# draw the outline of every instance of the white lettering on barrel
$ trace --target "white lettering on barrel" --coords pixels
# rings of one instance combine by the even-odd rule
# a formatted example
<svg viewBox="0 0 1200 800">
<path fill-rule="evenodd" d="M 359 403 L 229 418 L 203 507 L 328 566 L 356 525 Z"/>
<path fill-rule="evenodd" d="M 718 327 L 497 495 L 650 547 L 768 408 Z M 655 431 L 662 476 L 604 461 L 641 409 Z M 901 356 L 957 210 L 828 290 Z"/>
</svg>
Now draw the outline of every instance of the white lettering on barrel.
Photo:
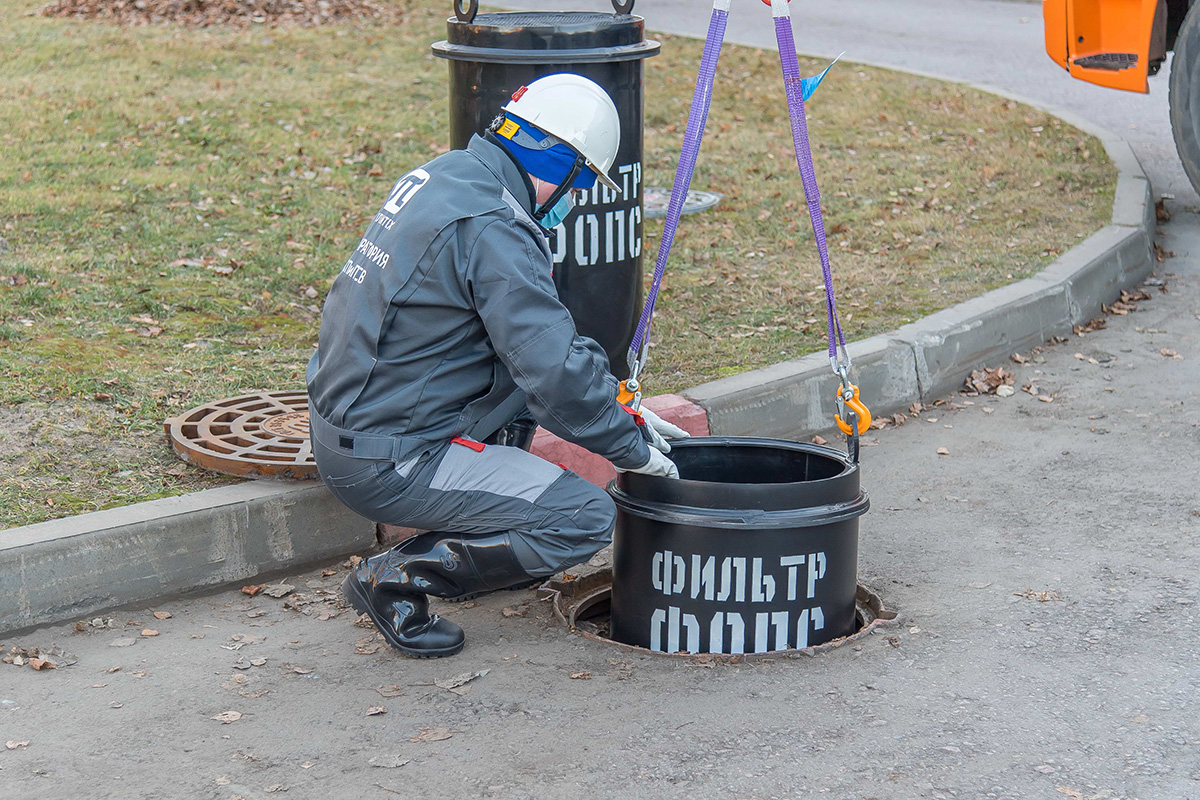
<svg viewBox="0 0 1200 800">
<path fill-rule="evenodd" d="M 763 558 L 754 558 L 752 561 L 751 602 L 769 602 L 774 599 L 775 591 L 775 578 L 769 575 L 763 575 Z"/>
<path fill-rule="evenodd" d="M 815 581 L 824 577 L 827 565 L 825 552 L 819 552 L 814 554 L 810 554 L 808 560 L 808 579 L 807 596 L 810 600 L 815 597 Z"/>
<path fill-rule="evenodd" d="M 758 653 L 785 650 L 791 647 L 801 649 L 809 646 L 811 633 L 825 629 L 824 609 L 819 606 L 803 609 L 795 619 L 794 629 L 792 623 L 792 612 L 785 610 L 755 612 L 753 622 L 752 639 L 747 640 L 748 628 L 745 617 L 739 612 L 718 611 L 713 614 L 706 632 L 696 616 L 672 605 L 663 609 L 655 609 L 650 616 L 650 649 L 660 652 L 698 652 L 702 636 L 708 641 L 708 652 L 734 654 L 749 652 Z"/>
<path fill-rule="evenodd" d="M 734 612 L 715 612 L 710 627 L 710 643 L 709 652 L 718 653 L 740 654 L 745 652 L 745 627 L 742 615 Z M 727 624 L 730 629 L 730 640 L 728 649 L 724 644 L 724 631 Z"/>
<path fill-rule="evenodd" d="M 768 629 L 770 618 L 769 612 L 760 612 L 755 615 L 755 631 L 754 648 L 753 652 L 758 653 L 767 652 L 769 649 L 768 634 Z"/>
<path fill-rule="evenodd" d="M 687 566 L 685 560 L 682 556 L 678 556 L 669 551 L 657 552 L 652 559 L 652 585 L 657 590 L 662 591 L 664 595 L 682 594 L 686 584 L 686 574 Z"/>
<path fill-rule="evenodd" d="M 716 599 L 721 602 L 727 601 L 732 591 L 731 558 L 727 557 L 721 561 L 721 587 Z"/>
<path fill-rule="evenodd" d="M 660 652 L 680 652 L 682 639 L 686 642 L 683 649 L 693 654 L 700 651 L 700 623 L 694 615 L 682 613 L 678 607 L 670 606 L 667 610 L 656 609 L 651 616 L 650 649 Z M 666 628 L 666 650 L 662 649 L 664 624 Z"/>
<path fill-rule="evenodd" d="M 775 641 L 773 649 L 778 650 L 788 649 L 788 632 L 789 613 L 785 611 L 772 612 L 771 619 L 772 625 L 775 630 Z"/>
<path fill-rule="evenodd" d="M 780 565 L 788 568 L 788 581 L 787 600 L 792 601 L 797 599 L 798 571 L 798 567 L 805 563 L 806 557 L 802 555 L 797 556 L 784 556 L 780 558 Z"/>
<path fill-rule="evenodd" d="M 577 266 L 596 266 L 615 263 L 640 256 L 642 251 L 642 240 L 638 230 L 643 218 L 640 200 L 642 185 L 642 167 L 641 162 L 616 166 L 611 172 L 615 174 L 619 187 L 615 192 L 597 182 L 589 189 L 578 193 L 576 209 L 568 220 L 572 236 L 568 237 L 566 224 L 556 229 L 558 233 L 552 258 L 555 264 L 561 264 L 570 254 Z M 588 212 L 592 207 L 616 204 L 633 204 L 627 207 Z"/>
<path fill-rule="evenodd" d="M 710 556 L 701 567 L 701 556 L 697 554 L 692 554 L 692 577 L 691 599 L 698 599 L 702 590 L 704 594 L 704 599 L 710 601 L 714 599 L 715 587 L 715 557 Z"/>
<path fill-rule="evenodd" d="M 688 557 L 666 550 L 653 553 L 650 566 L 652 587 L 667 596 L 687 594 L 693 599 L 724 602 L 732 598 L 736 602 L 769 603 L 775 600 L 780 578 L 772 574 L 762 557 L 723 557 L 718 564 L 717 557 L 691 553 Z M 825 578 L 828 562 L 824 551 L 805 555 L 780 556 L 779 566 L 786 569 L 787 583 L 786 600 L 794 601 L 800 598 L 800 567 L 807 565 L 807 598 L 815 598 L 817 581 Z"/>
<path fill-rule="evenodd" d="M 574 242 L 576 263 L 581 266 L 588 266 L 592 264 L 601 263 L 602 259 L 599 250 L 600 221 L 595 214 L 584 214 L 575 219 L 575 237 Z M 585 227 L 589 233 L 585 234 Z"/>
</svg>

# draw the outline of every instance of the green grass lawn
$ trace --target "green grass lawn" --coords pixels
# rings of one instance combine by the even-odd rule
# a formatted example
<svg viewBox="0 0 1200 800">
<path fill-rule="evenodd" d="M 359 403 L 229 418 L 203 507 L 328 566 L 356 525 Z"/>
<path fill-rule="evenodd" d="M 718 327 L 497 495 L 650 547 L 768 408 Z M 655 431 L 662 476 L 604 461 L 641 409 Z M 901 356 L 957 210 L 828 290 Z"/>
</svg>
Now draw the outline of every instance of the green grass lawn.
<svg viewBox="0 0 1200 800">
<path fill-rule="evenodd" d="M 321 301 L 338 269 L 396 177 L 447 148 L 447 66 L 429 54 L 429 43 L 444 36 L 444 10 L 413 10 L 394 27 L 183 29 L 161 26 L 130 28 L 33 16 L 37 3 L 9 0 L 0 9 L 0 196 L 0 253 L 0 528 L 218 485 L 224 479 L 181 464 L 164 441 L 162 419 L 203 402 L 254 390 L 299 388 L 317 334 Z M 807 106 L 843 318 L 849 337 L 868 336 L 1035 272 L 1108 220 L 1114 172 L 1098 142 L 1043 113 L 967 88 L 839 63 Z M 709 128 L 693 187 L 727 193 L 719 210 L 683 218 L 659 309 L 647 386 L 651 393 L 669 391 L 821 349 L 824 323 L 820 271 L 793 158 L 776 53 L 727 45 L 721 59 Z M 663 52 L 647 62 L 646 176 L 648 185 L 671 185 L 701 44 L 661 36 Z M 646 273 L 651 273 L 661 221 L 647 224 Z M 807 75 L 824 65 L 805 60 Z"/>
</svg>

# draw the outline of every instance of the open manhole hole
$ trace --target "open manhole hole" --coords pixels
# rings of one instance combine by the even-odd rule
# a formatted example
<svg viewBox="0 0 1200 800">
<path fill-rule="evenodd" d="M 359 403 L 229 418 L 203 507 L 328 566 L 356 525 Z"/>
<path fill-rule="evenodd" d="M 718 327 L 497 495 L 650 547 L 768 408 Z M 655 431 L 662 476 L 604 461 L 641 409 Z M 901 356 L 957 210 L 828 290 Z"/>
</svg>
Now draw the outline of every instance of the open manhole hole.
<svg viewBox="0 0 1200 800">
<path fill-rule="evenodd" d="M 186 462 L 211 470 L 243 477 L 267 476 L 310 479 L 318 477 L 310 441 L 308 399 L 306 391 L 276 391 L 243 395 L 204 404 L 165 421 L 164 428 L 173 449 Z"/>
<path fill-rule="evenodd" d="M 749 660 L 788 658 L 811 656 L 857 642 L 879 629 L 897 626 L 897 612 L 886 607 L 878 594 L 860 582 L 856 586 L 856 632 L 812 647 L 740 654 L 675 652 L 665 653 L 609 639 L 610 606 L 612 583 L 611 566 L 582 577 L 565 580 L 561 575 L 544 584 L 538 591 L 551 600 L 555 616 L 572 630 L 588 639 L 640 654 L 700 661 L 723 661 L 733 663 Z"/>
</svg>

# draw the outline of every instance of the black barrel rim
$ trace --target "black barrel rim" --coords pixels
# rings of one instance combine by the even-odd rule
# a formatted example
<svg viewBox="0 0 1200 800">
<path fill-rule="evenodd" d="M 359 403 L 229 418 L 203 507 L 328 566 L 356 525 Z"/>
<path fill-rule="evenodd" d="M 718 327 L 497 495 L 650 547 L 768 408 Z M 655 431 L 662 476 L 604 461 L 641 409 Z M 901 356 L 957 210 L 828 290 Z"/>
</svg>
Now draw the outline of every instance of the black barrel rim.
<svg viewBox="0 0 1200 800">
<path fill-rule="evenodd" d="M 458 45 L 442 40 L 432 44 L 433 55 L 444 59 L 488 63 L 601 63 L 638 60 L 656 55 L 660 49 L 660 42 L 647 40 L 636 44 L 586 50 L 555 50 L 531 51 Z"/>
<path fill-rule="evenodd" d="M 636 498 L 622 491 L 613 480 L 606 488 L 619 509 L 653 521 L 731 530 L 758 531 L 822 526 L 834 524 L 862 516 L 869 510 L 869 498 L 864 491 L 852 501 L 799 509 L 780 511 L 765 511 L 750 509 L 712 509 L 663 503 Z"/>
<path fill-rule="evenodd" d="M 692 507 L 722 511 L 735 510 L 734 516 L 746 509 L 767 512 L 814 508 L 855 502 L 861 495 L 859 467 L 844 452 L 814 444 L 753 437 L 712 437 L 690 437 L 674 442 L 670 458 L 680 465 L 681 479 L 671 479 L 628 472 L 618 476 L 616 490 L 632 500 L 673 507 Z M 687 477 L 689 466 L 703 474 L 725 459 L 745 465 L 773 464 L 774 469 L 797 476 L 790 480 L 771 479 L 763 482 L 732 480 L 699 480 Z"/>
<path fill-rule="evenodd" d="M 644 39 L 644 19 L 630 14 L 616 15 L 599 12 L 563 12 L 509 11 L 481 14 L 469 20 L 459 17 L 448 18 L 448 38 L 432 45 L 433 55 L 450 60 L 485 63 L 524 64 L 559 64 L 616 62 L 646 59 L 660 52 L 660 42 Z M 615 44 L 598 44 L 597 33 L 618 33 Z"/>
</svg>

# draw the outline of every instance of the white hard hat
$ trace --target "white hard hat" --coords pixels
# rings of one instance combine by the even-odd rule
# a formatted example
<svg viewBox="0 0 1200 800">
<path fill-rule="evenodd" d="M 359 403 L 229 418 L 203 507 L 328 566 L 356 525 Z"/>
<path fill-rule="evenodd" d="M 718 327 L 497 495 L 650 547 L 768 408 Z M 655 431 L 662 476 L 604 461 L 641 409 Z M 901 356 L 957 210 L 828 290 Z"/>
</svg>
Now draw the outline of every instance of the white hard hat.
<svg viewBox="0 0 1200 800">
<path fill-rule="evenodd" d="M 567 144 L 586 160 L 586 164 L 597 176 L 599 181 L 613 191 L 620 191 L 618 185 L 607 174 L 615 160 L 620 141 L 620 120 L 614 103 L 602 87 L 590 79 L 571 73 L 560 73 L 542 77 L 517 90 L 503 109 Z"/>
</svg>

